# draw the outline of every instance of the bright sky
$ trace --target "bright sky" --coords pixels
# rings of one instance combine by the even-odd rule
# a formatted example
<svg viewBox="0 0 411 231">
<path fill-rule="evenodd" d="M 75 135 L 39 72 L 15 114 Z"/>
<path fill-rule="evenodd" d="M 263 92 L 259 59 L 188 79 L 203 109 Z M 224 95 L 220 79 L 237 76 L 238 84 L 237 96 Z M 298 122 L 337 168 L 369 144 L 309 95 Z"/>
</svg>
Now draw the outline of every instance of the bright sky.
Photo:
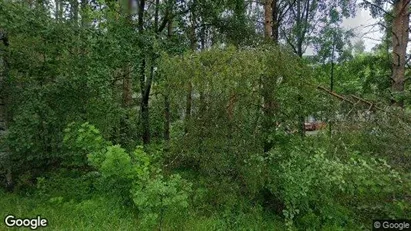
<svg viewBox="0 0 411 231">
<path fill-rule="evenodd" d="M 354 33 L 355 37 L 352 41 L 354 43 L 357 39 L 361 39 L 365 42 L 366 51 L 370 51 L 376 45 L 380 43 L 383 35 L 383 33 L 378 25 L 375 24 L 379 21 L 371 17 L 370 11 L 362 8 L 362 7 L 357 6 L 356 16 L 352 18 L 344 19 L 342 24 L 344 28 L 349 29 L 354 29 Z M 312 47 L 308 47 L 305 54 L 308 55 L 312 55 L 314 52 Z"/>
<path fill-rule="evenodd" d="M 348 29 L 352 29 L 355 28 L 355 34 L 358 39 L 361 38 L 365 41 L 366 51 L 370 51 L 375 45 L 380 43 L 383 35 L 379 26 L 375 25 L 378 21 L 372 17 L 369 11 L 359 7 L 358 6 L 356 16 L 353 18 L 345 19 L 343 22 L 343 26 Z"/>
</svg>

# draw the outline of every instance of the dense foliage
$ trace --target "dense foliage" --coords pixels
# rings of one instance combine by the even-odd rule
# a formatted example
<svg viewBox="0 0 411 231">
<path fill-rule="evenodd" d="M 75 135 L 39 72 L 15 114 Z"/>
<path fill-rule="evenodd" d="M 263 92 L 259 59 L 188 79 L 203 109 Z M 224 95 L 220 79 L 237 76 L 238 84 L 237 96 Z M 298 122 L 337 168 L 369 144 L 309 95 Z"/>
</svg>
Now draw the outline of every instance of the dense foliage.
<svg viewBox="0 0 411 231">
<path fill-rule="evenodd" d="M 8 37 L 0 46 L 0 80 L 1 90 L 0 123 L 1 148 L 0 157 L 1 207 L 5 215 L 11 213 L 24 217 L 40 213 L 50 220 L 50 228 L 58 230 L 136 230 L 210 230 L 367 230 L 373 218 L 411 218 L 411 125 L 409 109 L 411 98 L 407 92 L 391 94 L 391 63 L 386 42 L 371 52 L 358 51 L 348 42 L 353 33 L 339 28 L 342 18 L 351 14 L 349 1 L 341 1 L 337 4 L 326 1 L 300 0 L 291 5 L 290 1 L 272 1 L 276 9 L 271 40 L 264 36 L 258 20 L 264 20 L 259 4 L 238 0 L 211 1 L 53 1 L 0 1 L 0 39 Z M 308 132 L 304 122 L 311 117 L 321 120 L 326 129 Z M 306 46 L 315 46 L 315 57 L 302 57 Z M 403 107 L 392 106 L 399 101 L 404 102 Z"/>
</svg>

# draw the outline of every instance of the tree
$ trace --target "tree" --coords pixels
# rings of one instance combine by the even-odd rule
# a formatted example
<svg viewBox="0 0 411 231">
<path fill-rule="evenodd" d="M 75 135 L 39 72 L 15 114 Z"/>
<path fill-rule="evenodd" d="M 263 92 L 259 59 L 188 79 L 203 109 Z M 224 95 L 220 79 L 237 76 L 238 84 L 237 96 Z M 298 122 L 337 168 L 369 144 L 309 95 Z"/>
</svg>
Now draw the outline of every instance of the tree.
<svg viewBox="0 0 411 231">
<path fill-rule="evenodd" d="M 265 38 L 268 39 L 272 38 L 273 34 L 273 0 L 265 0 L 264 6 L 265 18 L 264 24 L 265 32 Z"/>
<path fill-rule="evenodd" d="M 392 74 L 390 77 L 392 81 L 391 89 L 392 97 L 392 102 L 396 105 L 402 107 L 404 106 L 404 99 L 403 95 L 405 87 L 405 70 L 407 62 L 407 46 L 409 41 L 410 5 L 411 0 L 399 0 L 388 2 L 377 0 L 369 1 L 365 0 L 362 4 L 363 7 L 370 8 L 372 13 L 373 17 L 379 17 L 383 19 L 388 19 L 389 25 L 387 22 L 384 27 L 391 33 L 392 45 L 391 43 L 392 51 L 392 55 L 391 59 L 392 63 Z"/>
<path fill-rule="evenodd" d="M 272 3 L 272 37 L 275 43 L 278 43 L 280 38 L 280 28 L 284 22 L 284 20 L 286 16 L 291 8 L 295 3 L 295 1 L 285 0 L 273 0 Z"/>
<path fill-rule="evenodd" d="M 392 91 L 394 96 L 399 93 L 403 93 L 405 88 L 405 74 L 406 58 L 407 47 L 409 40 L 410 6 L 410 0 L 400 0 L 395 2 L 393 8 L 394 19 L 393 20 L 392 29 L 393 37 L 392 35 L 393 58 L 393 73 L 391 77 L 393 81 L 392 86 Z M 404 100 L 402 96 L 395 102 L 398 106 L 403 107 L 404 105 Z"/>
<path fill-rule="evenodd" d="M 138 24 L 137 28 L 141 36 L 140 46 L 142 47 L 143 52 L 140 63 L 138 76 L 139 76 L 141 100 L 140 103 L 140 114 L 142 129 L 142 140 L 144 145 L 149 144 L 151 140 L 149 107 L 150 95 L 156 73 L 155 70 L 157 66 L 157 60 L 159 57 L 160 50 L 156 45 L 161 42 L 163 38 L 161 35 L 164 30 L 168 28 L 169 23 L 172 22 L 175 17 L 187 12 L 185 11 L 180 12 L 173 9 L 176 7 L 176 2 L 170 0 L 161 2 L 157 0 L 152 4 L 148 5 L 154 9 L 154 15 L 151 17 L 154 21 L 147 20 L 145 17 L 146 12 L 150 12 L 146 4 L 146 0 L 142 0 L 138 2 L 137 22 Z M 162 20 L 159 19 L 162 14 L 163 16 Z"/>
<path fill-rule="evenodd" d="M 315 36 L 320 36 L 319 30 L 327 23 L 323 19 L 327 19 L 331 15 L 335 21 L 340 21 L 344 18 L 354 14 L 354 2 L 347 0 L 340 1 L 318 0 L 297 0 L 288 2 L 290 9 L 288 14 L 286 20 L 281 27 L 282 35 L 287 43 L 298 56 L 302 57 L 309 45 L 311 45 Z"/>
<path fill-rule="evenodd" d="M 355 42 L 353 45 L 353 49 L 354 55 L 359 55 L 364 53 L 366 48 L 365 45 L 365 43 L 363 39 L 360 39 L 356 41 Z"/>
</svg>

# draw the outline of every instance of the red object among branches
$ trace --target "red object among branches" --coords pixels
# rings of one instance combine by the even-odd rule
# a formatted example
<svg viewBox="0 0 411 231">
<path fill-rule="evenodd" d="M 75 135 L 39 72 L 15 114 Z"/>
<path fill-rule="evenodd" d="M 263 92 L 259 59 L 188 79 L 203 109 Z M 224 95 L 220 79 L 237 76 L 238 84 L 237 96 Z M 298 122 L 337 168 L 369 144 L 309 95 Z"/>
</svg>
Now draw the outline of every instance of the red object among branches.
<svg viewBox="0 0 411 231">
<path fill-rule="evenodd" d="M 321 130 L 325 128 L 326 127 L 326 123 L 321 121 L 317 121 L 313 122 L 305 122 L 305 130 L 308 131 L 312 131 Z"/>
</svg>

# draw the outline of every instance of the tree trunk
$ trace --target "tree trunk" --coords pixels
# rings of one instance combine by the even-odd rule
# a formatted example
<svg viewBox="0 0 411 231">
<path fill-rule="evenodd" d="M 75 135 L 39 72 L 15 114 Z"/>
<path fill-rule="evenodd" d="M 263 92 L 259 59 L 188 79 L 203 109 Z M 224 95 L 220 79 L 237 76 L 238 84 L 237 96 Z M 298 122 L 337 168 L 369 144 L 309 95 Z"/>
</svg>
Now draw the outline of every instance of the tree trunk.
<svg viewBox="0 0 411 231">
<path fill-rule="evenodd" d="M 60 0 L 55 0 L 55 17 L 56 21 L 60 21 L 61 20 L 60 15 L 60 9 L 61 5 L 60 4 Z"/>
<path fill-rule="evenodd" d="M 70 4 L 71 6 L 71 18 L 77 25 L 78 21 L 78 9 L 79 5 L 77 0 L 71 0 Z"/>
<path fill-rule="evenodd" d="M 150 143 L 151 137 L 150 131 L 149 114 L 149 99 L 150 89 L 147 89 L 147 87 L 152 87 L 144 82 L 147 82 L 145 81 L 140 81 L 140 85 L 141 83 L 143 85 L 142 89 L 141 98 L 142 96 L 140 108 L 142 125 L 142 140 L 144 145 L 146 145 Z M 144 79 L 145 77 L 145 67 L 146 65 L 144 59 L 143 61 L 140 75 L 142 75 Z"/>
<path fill-rule="evenodd" d="M 392 44 L 393 48 L 392 57 L 393 61 L 392 62 L 393 71 L 392 78 L 393 81 L 392 86 L 392 92 L 395 96 L 404 92 L 405 78 L 406 53 L 409 36 L 409 31 L 408 29 L 410 20 L 409 17 L 410 0 L 398 0 L 394 5 L 394 16 L 392 28 Z M 394 99 L 394 104 L 398 106 L 403 107 L 404 105 L 404 101 L 402 96 L 400 96 L 400 99 Z"/>
<path fill-rule="evenodd" d="M 143 55 L 140 67 L 139 76 L 140 74 L 140 81 L 141 99 L 140 110 L 142 129 L 142 139 L 144 146 L 150 143 L 151 136 L 150 132 L 149 111 L 149 98 L 151 86 L 150 77 L 146 78 L 145 70 L 146 68 L 146 57 Z M 145 4 L 145 0 L 140 0 L 138 10 L 138 29 L 141 34 L 144 32 L 144 18 Z"/>
<path fill-rule="evenodd" d="M 269 138 L 271 132 L 274 124 L 273 120 L 274 116 L 275 106 L 275 101 L 272 95 L 272 92 L 274 88 L 274 83 L 272 78 L 268 76 L 264 76 L 262 79 L 262 86 L 263 108 L 263 116 L 264 114 L 262 125 L 262 130 L 264 142 L 263 146 L 264 152 L 268 152 L 272 147 L 273 145 Z M 265 19 L 264 24 L 265 32 L 265 36 L 264 36 L 267 41 L 271 41 L 273 38 L 273 16 L 274 14 L 272 5 L 276 3 L 272 0 L 266 0 L 264 4 Z"/>
<path fill-rule="evenodd" d="M 296 50 L 297 54 L 301 59 L 303 56 L 303 43 L 305 39 L 306 27 L 308 22 L 309 6 L 310 0 L 305 1 L 307 5 L 306 9 L 302 9 L 302 5 L 300 5 L 305 3 L 301 0 L 297 0 L 297 13 L 296 17 L 297 35 Z M 303 98 L 299 93 L 297 101 L 300 107 L 300 114 L 298 117 L 299 132 L 301 136 L 301 137 L 305 137 L 305 117 L 303 113 Z M 300 86 L 303 85 L 303 81 L 299 82 Z M 300 79 L 302 80 L 302 76 L 300 76 Z"/>
<path fill-rule="evenodd" d="M 170 123 L 171 119 L 170 106 L 170 101 L 168 93 L 167 92 L 164 98 L 164 130 L 163 137 L 166 143 L 166 148 L 167 150 L 169 146 L 170 136 Z"/>
<path fill-rule="evenodd" d="M 185 133 L 188 133 L 188 123 L 191 117 L 192 105 L 192 94 L 193 88 L 191 80 L 188 80 L 187 87 L 186 102 L 185 119 L 186 123 L 185 128 Z M 197 42 L 195 30 L 196 28 L 196 17 L 194 12 L 192 12 L 191 17 L 191 22 L 192 24 L 190 30 L 190 46 L 192 50 L 193 51 L 197 50 Z"/>
<path fill-rule="evenodd" d="M 132 104 L 132 92 L 133 94 L 132 87 L 132 74 L 131 65 L 130 63 L 126 63 L 124 68 L 122 69 L 124 70 L 123 77 L 123 105 L 125 108 L 129 108 Z M 124 13 L 127 17 L 127 24 L 132 27 L 132 1 L 134 0 L 128 0 L 127 3 L 127 8 L 124 12 Z M 82 0 L 83 2 L 86 0 Z"/>
<path fill-rule="evenodd" d="M 300 0 L 297 0 L 297 4 L 296 23 L 297 30 L 296 41 L 296 52 L 299 57 L 302 57 L 303 55 L 303 43 L 305 39 L 305 33 L 306 33 L 304 29 L 305 28 L 308 21 L 302 21 L 304 20 L 303 15 L 304 17 L 304 11 L 308 16 L 308 13 L 309 9 L 302 9 L 302 5 L 300 4 L 304 4 L 304 1 Z M 307 3 L 309 2 L 308 0 Z"/>
<path fill-rule="evenodd" d="M 169 95 L 168 86 L 165 87 L 164 104 L 164 132 L 163 136 L 165 143 L 165 148 L 166 152 L 169 148 L 170 134 L 170 132 L 171 112 L 170 111 L 170 102 Z M 170 18 L 168 22 L 167 33 L 167 37 L 170 41 L 171 40 L 172 34 L 173 25 L 171 20 Z"/>
<path fill-rule="evenodd" d="M 146 145 L 150 143 L 151 137 L 150 131 L 149 114 L 149 104 L 148 97 L 144 97 L 142 101 L 141 108 L 142 122 L 143 132 L 142 141 L 143 139 L 143 144 Z"/>
<path fill-rule="evenodd" d="M 142 136 L 143 144 L 145 145 L 149 144 L 151 140 L 150 128 L 149 115 L 149 97 L 151 89 L 151 79 L 153 78 L 154 72 L 153 65 L 150 69 L 150 75 L 146 81 L 145 82 L 144 90 L 143 92 L 141 106 L 141 115 L 143 131 L 143 138 Z"/>
<path fill-rule="evenodd" d="M 279 0 L 274 0 L 272 3 L 272 38 L 275 43 L 278 44 L 279 40 L 279 20 L 278 16 L 279 12 L 278 5 Z"/>
<path fill-rule="evenodd" d="M 6 55 L 4 54 L 8 46 L 9 46 L 7 34 L 2 30 L 0 28 L 0 40 L 3 44 L 5 48 L 0 50 L 0 140 L 2 144 L 0 148 L 1 148 L 0 153 L 0 161 L 2 158 L 3 163 L 6 168 L 6 189 L 11 191 L 13 188 L 12 166 L 10 157 L 10 153 L 8 149 L 4 144 L 4 139 L 7 132 L 7 127 L 8 129 L 7 122 L 8 121 L 7 114 L 7 100 L 8 102 L 6 91 L 7 93 L 7 83 L 6 79 L 8 75 L 8 64 Z M 1 48 L 2 44 L 0 43 L 0 48 Z"/>
<path fill-rule="evenodd" d="M 188 133 L 188 124 L 187 124 L 190 120 L 191 116 L 192 104 L 192 95 L 193 87 L 191 81 L 188 82 L 188 83 L 186 99 L 186 104 L 185 119 L 186 123 L 185 128 L 185 133 Z"/>
<path fill-rule="evenodd" d="M 133 83 L 132 78 L 132 70 L 130 60 L 123 64 L 124 65 L 121 69 L 122 79 L 122 107 L 125 109 L 126 113 L 122 118 L 121 116 L 120 125 L 120 139 L 121 143 L 127 145 L 128 138 L 130 135 L 129 117 L 129 113 L 128 109 L 132 108 L 133 101 L 132 97 L 133 91 L 132 87 Z M 120 19 L 125 19 L 124 23 L 128 26 L 132 27 L 132 0 L 128 0 L 125 2 L 123 2 L 123 5 L 120 5 Z M 88 22 L 88 18 L 86 9 L 84 3 L 86 3 L 86 0 L 82 0 L 82 24 L 87 26 Z"/>
<path fill-rule="evenodd" d="M 141 0 L 139 1 L 138 16 L 138 29 L 141 34 L 143 32 L 144 20 L 145 1 L 146 0 Z"/>
<path fill-rule="evenodd" d="M 273 25 L 273 13 L 272 8 L 273 0 L 265 0 L 264 7 L 265 19 L 264 23 L 265 33 L 265 37 L 268 41 L 269 38 L 270 40 L 273 33 L 272 31 Z"/>
<path fill-rule="evenodd" d="M 81 22 L 83 27 L 88 27 L 90 22 L 89 14 L 88 9 L 88 1 L 86 0 L 81 0 Z"/>
<path fill-rule="evenodd" d="M 204 115 L 206 108 L 205 96 L 204 91 L 205 87 L 203 85 L 203 87 L 199 89 L 199 96 L 200 94 L 199 103 L 199 113 L 201 116 Z M 203 52 L 206 48 L 206 30 L 205 26 L 203 26 L 201 31 L 200 40 L 201 49 Z M 211 47 L 214 45 L 213 40 L 211 46 Z"/>
</svg>

